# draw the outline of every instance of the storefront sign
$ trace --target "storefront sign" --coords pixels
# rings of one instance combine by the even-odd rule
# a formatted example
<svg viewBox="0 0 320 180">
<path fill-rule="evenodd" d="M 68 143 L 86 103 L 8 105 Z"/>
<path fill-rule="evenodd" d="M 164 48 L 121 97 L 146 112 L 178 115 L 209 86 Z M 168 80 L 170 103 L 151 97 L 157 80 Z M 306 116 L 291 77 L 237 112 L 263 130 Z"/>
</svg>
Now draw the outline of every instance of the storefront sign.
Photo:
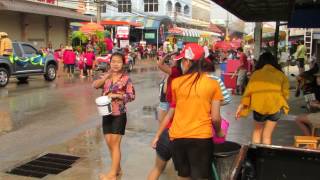
<svg viewBox="0 0 320 180">
<path fill-rule="evenodd" d="M 145 33 L 145 39 L 155 39 L 155 33 Z"/>
<path fill-rule="evenodd" d="M 125 47 L 129 46 L 129 40 L 120 40 L 120 48 L 127 48 Z"/>
<path fill-rule="evenodd" d="M 55 0 L 38 0 L 39 2 L 51 4 L 55 4 L 56 3 Z"/>
<path fill-rule="evenodd" d="M 118 26 L 117 28 L 117 32 L 116 37 L 119 38 L 127 39 L 129 36 L 129 27 L 127 26 Z"/>
</svg>

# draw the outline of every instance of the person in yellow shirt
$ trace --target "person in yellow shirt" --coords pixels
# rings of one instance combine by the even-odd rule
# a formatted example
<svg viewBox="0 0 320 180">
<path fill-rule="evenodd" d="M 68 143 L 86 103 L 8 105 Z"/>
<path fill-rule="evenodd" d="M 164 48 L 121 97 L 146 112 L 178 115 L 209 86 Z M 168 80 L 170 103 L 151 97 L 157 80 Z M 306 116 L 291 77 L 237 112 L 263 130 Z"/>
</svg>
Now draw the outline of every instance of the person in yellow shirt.
<svg viewBox="0 0 320 180">
<path fill-rule="evenodd" d="M 301 40 L 298 41 L 298 46 L 296 51 L 295 54 L 297 60 L 299 71 L 300 74 L 304 72 L 305 70 L 305 62 L 306 54 L 307 50 L 305 44 L 304 46 L 304 42 Z"/>
<path fill-rule="evenodd" d="M 250 79 L 240 104 L 236 113 L 236 119 L 238 119 L 242 116 L 248 115 L 249 110 L 253 110 L 254 126 L 252 137 L 252 143 L 261 144 L 271 144 L 272 134 L 273 131 L 276 126 L 277 122 L 280 119 L 282 112 L 288 114 L 289 108 L 287 101 L 289 97 L 289 82 L 287 77 L 282 71 L 280 66 L 274 57 L 270 52 L 266 52 L 261 55 L 257 63 L 256 68 Z"/>
<path fill-rule="evenodd" d="M 13 53 L 12 42 L 9 38 L 7 33 L 3 32 L 0 32 L 0 55 L 3 56 L 9 56 Z"/>
<path fill-rule="evenodd" d="M 206 66 L 212 66 L 212 64 L 204 59 L 204 48 L 195 43 L 188 43 L 174 60 L 181 60 L 181 66 L 183 75 L 177 78 L 172 81 L 172 100 L 169 111 L 165 118 L 161 124 L 155 138 L 152 143 L 153 148 L 156 148 L 158 140 L 172 118 L 172 123 L 169 129 L 169 135 L 172 147 L 172 157 L 175 168 L 178 173 L 178 179 L 210 179 L 212 175 L 211 169 L 213 148 L 213 144 L 212 140 L 213 134 L 212 129 L 214 124 L 217 136 L 221 137 L 225 136 L 221 131 L 220 102 L 224 99 L 219 85 L 217 81 L 210 78 L 206 72 Z"/>
</svg>

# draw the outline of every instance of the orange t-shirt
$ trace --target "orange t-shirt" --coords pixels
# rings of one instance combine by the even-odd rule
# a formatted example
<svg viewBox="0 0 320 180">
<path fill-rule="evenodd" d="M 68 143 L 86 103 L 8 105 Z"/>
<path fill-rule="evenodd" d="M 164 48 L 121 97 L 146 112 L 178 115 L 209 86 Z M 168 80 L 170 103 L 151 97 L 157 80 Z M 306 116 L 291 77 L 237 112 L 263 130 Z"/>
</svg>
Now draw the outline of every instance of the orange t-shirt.
<svg viewBox="0 0 320 180">
<path fill-rule="evenodd" d="M 187 138 L 193 138 L 204 139 L 213 137 L 212 130 L 212 124 L 211 111 L 212 101 L 219 101 L 223 100 L 222 92 L 219 85 L 217 81 L 210 78 L 205 73 L 201 74 L 197 82 L 193 85 L 192 85 L 198 73 L 193 73 L 193 74 L 181 76 L 173 80 L 172 85 L 172 107 L 175 107 L 175 112 L 173 120 L 172 125 L 169 131 L 170 139 Z"/>
</svg>

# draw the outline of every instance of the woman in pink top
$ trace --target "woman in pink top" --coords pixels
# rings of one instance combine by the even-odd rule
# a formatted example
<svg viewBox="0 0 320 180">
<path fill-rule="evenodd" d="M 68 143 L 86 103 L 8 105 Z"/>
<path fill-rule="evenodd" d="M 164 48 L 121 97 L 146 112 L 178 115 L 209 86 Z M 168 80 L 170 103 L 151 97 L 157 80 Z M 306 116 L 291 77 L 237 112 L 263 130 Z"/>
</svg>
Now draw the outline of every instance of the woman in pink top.
<svg viewBox="0 0 320 180">
<path fill-rule="evenodd" d="M 64 64 L 66 65 L 68 76 L 68 78 L 72 78 L 74 73 L 74 68 L 76 59 L 76 55 L 74 51 L 73 50 L 72 46 L 67 46 L 66 50 L 65 51 L 63 56 Z"/>
<path fill-rule="evenodd" d="M 97 80 L 93 82 L 93 87 L 97 89 L 99 88 L 103 88 L 103 94 L 112 98 L 112 115 L 103 116 L 103 121 L 102 125 L 106 143 L 109 149 L 112 161 L 111 170 L 105 175 L 101 175 L 99 179 L 112 180 L 116 180 L 118 175 L 120 175 L 121 171 L 120 161 L 121 159 L 121 152 L 120 148 L 122 136 L 125 134 L 125 131 L 127 119 L 126 110 L 127 112 L 126 105 L 127 103 L 133 101 L 135 98 L 135 91 L 131 80 L 124 70 L 125 58 L 121 53 L 114 53 L 111 57 L 110 67 L 111 65 L 110 71 L 105 74 L 102 78 Z"/>
<path fill-rule="evenodd" d="M 86 52 L 84 56 L 85 58 L 85 68 L 87 72 L 89 77 L 92 76 L 93 76 L 93 70 L 92 72 L 94 62 L 95 60 L 95 56 L 94 52 L 92 48 L 89 48 L 87 52 Z"/>
</svg>

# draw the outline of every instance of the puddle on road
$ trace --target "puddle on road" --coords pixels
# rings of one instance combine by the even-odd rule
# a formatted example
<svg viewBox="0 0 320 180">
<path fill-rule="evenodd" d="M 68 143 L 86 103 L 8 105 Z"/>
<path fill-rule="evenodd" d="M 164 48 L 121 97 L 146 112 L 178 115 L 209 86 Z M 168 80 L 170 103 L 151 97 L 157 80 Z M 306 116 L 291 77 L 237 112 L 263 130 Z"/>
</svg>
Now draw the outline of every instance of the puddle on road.
<svg viewBox="0 0 320 180">
<path fill-rule="evenodd" d="M 158 105 L 154 105 L 152 106 L 143 106 L 142 110 L 143 114 L 143 115 L 150 116 L 154 115 L 154 119 L 157 120 L 158 120 L 158 108 L 157 110 Z"/>
<path fill-rule="evenodd" d="M 137 74 L 142 73 L 149 72 L 158 71 L 158 69 L 155 65 L 154 67 L 150 67 L 140 68 L 136 68 L 131 71 L 131 73 Z"/>
</svg>

